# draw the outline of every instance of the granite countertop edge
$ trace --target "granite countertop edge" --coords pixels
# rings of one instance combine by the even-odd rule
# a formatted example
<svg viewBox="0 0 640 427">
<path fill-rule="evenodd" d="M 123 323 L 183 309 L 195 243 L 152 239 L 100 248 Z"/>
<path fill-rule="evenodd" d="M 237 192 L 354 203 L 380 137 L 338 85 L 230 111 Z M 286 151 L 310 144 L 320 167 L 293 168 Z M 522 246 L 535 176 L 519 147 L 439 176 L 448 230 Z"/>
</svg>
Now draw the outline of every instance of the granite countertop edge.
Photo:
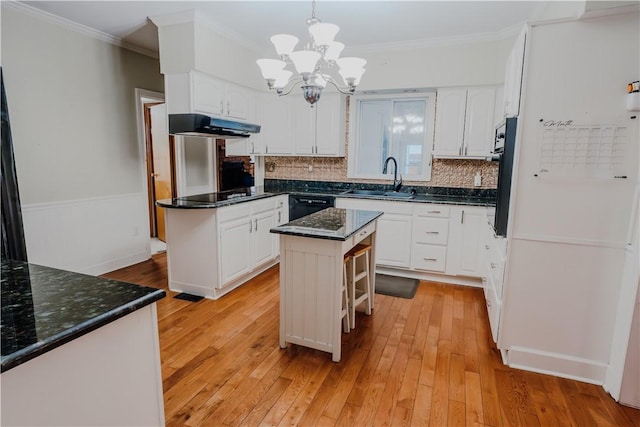
<svg viewBox="0 0 640 427">
<path fill-rule="evenodd" d="M 198 202 L 196 201 L 182 202 L 183 204 L 178 205 L 173 202 L 173 199 L 163 199 L 156 202 L 157 206 L 172 209 L 213 209 L 261 199 L 273 197 L 284 194 L 289 194 L 286 192 L 269 192 L 260 194 L 234 198 L 228 200 L 216 202 Z"/>
<path fill-rule="evenodd" d="M 467 197 L 461 196 L 439 196 L 436 198 L 432 198 L 427 195 L 417 195 L 413 197 L 399 197 L 387 196 L 367 195 L 342 193 L 340 194 L 335 194 L 335 197 L 373 200 L 382 201 L 404 202 L 411 203 L 436 204 L 461 205 L 471 206 L 494 207 L 496 204 L 495 200 L 471 200 Z"/>
<path fill-rule="evenodd" d="M 0 372 L 5 372 L 39 356 L 93 331 L 114 321 L 155 302 L 165 297 L 167 292 L 159 289 L 155 291 L 106 312 L 86 321 L 80 323 L 46 339 L 35 343 L 11 354 L 3 357 L 0 366 Z"/>
</svg>

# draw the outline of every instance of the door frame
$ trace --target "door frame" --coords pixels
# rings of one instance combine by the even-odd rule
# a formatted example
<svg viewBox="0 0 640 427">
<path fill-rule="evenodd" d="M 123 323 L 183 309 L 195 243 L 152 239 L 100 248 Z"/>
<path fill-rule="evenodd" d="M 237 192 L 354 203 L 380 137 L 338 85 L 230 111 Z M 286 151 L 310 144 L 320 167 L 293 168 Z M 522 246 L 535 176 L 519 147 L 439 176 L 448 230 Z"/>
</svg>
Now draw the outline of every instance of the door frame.
<svg viewBox="0 0 640 427">
<path fill-rule="evenodd" d="M 145 119 L 145 104 L 154 103 L 161 103 L 165 102 L 165 93 L 138 88 L 135 88 L 136 117 L 139 159 L 141 159 L 140 170 L 140 182 L 145 194 L 144 201 L 142 208 L 145 216 L 149 223 L 148 227 L 149 231 L 146 241 L 146 249 L 151 256 L 151 231 L 154 224 L 152 224 L 149 202 L 149 189 L 151 184 L 150 177 L 147 171 L 148 160 L 147 149 L 147 125 Z"/>
</svg>

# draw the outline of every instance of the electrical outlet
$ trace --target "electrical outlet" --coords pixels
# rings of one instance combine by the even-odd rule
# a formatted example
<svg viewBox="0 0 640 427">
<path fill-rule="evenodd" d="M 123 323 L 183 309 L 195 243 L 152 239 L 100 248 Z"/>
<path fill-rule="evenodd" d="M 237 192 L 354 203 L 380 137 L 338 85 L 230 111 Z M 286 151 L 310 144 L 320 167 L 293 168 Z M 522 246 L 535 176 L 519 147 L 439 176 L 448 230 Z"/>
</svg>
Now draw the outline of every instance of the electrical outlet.
<svg viewBox="0 0 640 427">
<path fill-rule="evenodd" d="M 481 186 L 482 184 L 482 178 L 480 172 L 479 172 L 475 175 L 474 180 L 474 186 Z"/>
<path fill-rule="evenodd" d="M 308 167 L 308 171 L 311 172 L 313 171 L 313 165 L 309 164 Z"/>
</svg>

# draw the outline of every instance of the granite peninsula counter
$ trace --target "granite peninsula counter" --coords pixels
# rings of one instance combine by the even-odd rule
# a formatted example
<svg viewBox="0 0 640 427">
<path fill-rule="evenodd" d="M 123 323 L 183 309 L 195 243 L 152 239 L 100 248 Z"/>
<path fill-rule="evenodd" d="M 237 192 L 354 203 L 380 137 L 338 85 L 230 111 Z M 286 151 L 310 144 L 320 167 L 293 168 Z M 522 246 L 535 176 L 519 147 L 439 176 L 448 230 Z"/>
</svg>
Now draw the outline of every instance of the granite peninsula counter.
<svg viewBox="0 0 640 427">
<path fill-rule="evenodd" d="M 280 234 L 280 347 L 285 348 L 288 342 L 332 353 L 332 360 L 338 362 L 341 358 L 341 339 L 342 315 L 341 293 L 343 277 L 343 257 L 351 248 L 360 243 L 371 244 L 371 255 L 369 261 L 369 270 L 371 274 L 371 289 L 375 289 L 375 246 L 376 222 L 383 212 L 350 209 L 328 208 L 271 229 L 272 233 Z M 374 300 L 372 292 L 371 303 L 373 308 Z"/>
<path fill-rule="evenodd" d="M 162 290 L 10 260 L 2 260 L 2 322 L 1 326 L 2 348 L 2 425 L 158 425 L 164 422 L 157 325 L 156 302 L 166 295 Z"/>
</svg>

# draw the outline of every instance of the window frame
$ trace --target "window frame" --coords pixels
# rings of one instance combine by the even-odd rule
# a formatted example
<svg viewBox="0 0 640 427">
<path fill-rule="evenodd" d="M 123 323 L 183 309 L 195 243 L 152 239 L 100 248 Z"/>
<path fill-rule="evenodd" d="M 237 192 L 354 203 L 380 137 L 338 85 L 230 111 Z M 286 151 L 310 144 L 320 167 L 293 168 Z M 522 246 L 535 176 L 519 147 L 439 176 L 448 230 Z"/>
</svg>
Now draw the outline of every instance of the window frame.
<svg viewBox="0 0 640 427">
<path fill-rule="evenodd" d="M 423 160 L 423 169 L 424 173 L 421 175 L 403 176 L 403 179 L 410 181 L 427 182 L 431 180 L 432 170 L 433 148 L 435 129 L 435 119 L 436 91 L 426 91 L 410 93 L 399 92 L 387 93 L 364 94 L 352 95 L 349 104 L 349 127 L 347 178 L 362 179 L 388 180 L 390 173 L 384 174 L 382 172 L 375 174 L 358 174 L 356 168 L 360 147 L 358 131 L 360 120 L 360 101 L 374 101 L 378 100 L 388 102 L 420 99 L 424 99 L 426 103 L 425 115 L 426 113 L 425 130 L 423 149 L 425 154 Z"/>
</svg>

